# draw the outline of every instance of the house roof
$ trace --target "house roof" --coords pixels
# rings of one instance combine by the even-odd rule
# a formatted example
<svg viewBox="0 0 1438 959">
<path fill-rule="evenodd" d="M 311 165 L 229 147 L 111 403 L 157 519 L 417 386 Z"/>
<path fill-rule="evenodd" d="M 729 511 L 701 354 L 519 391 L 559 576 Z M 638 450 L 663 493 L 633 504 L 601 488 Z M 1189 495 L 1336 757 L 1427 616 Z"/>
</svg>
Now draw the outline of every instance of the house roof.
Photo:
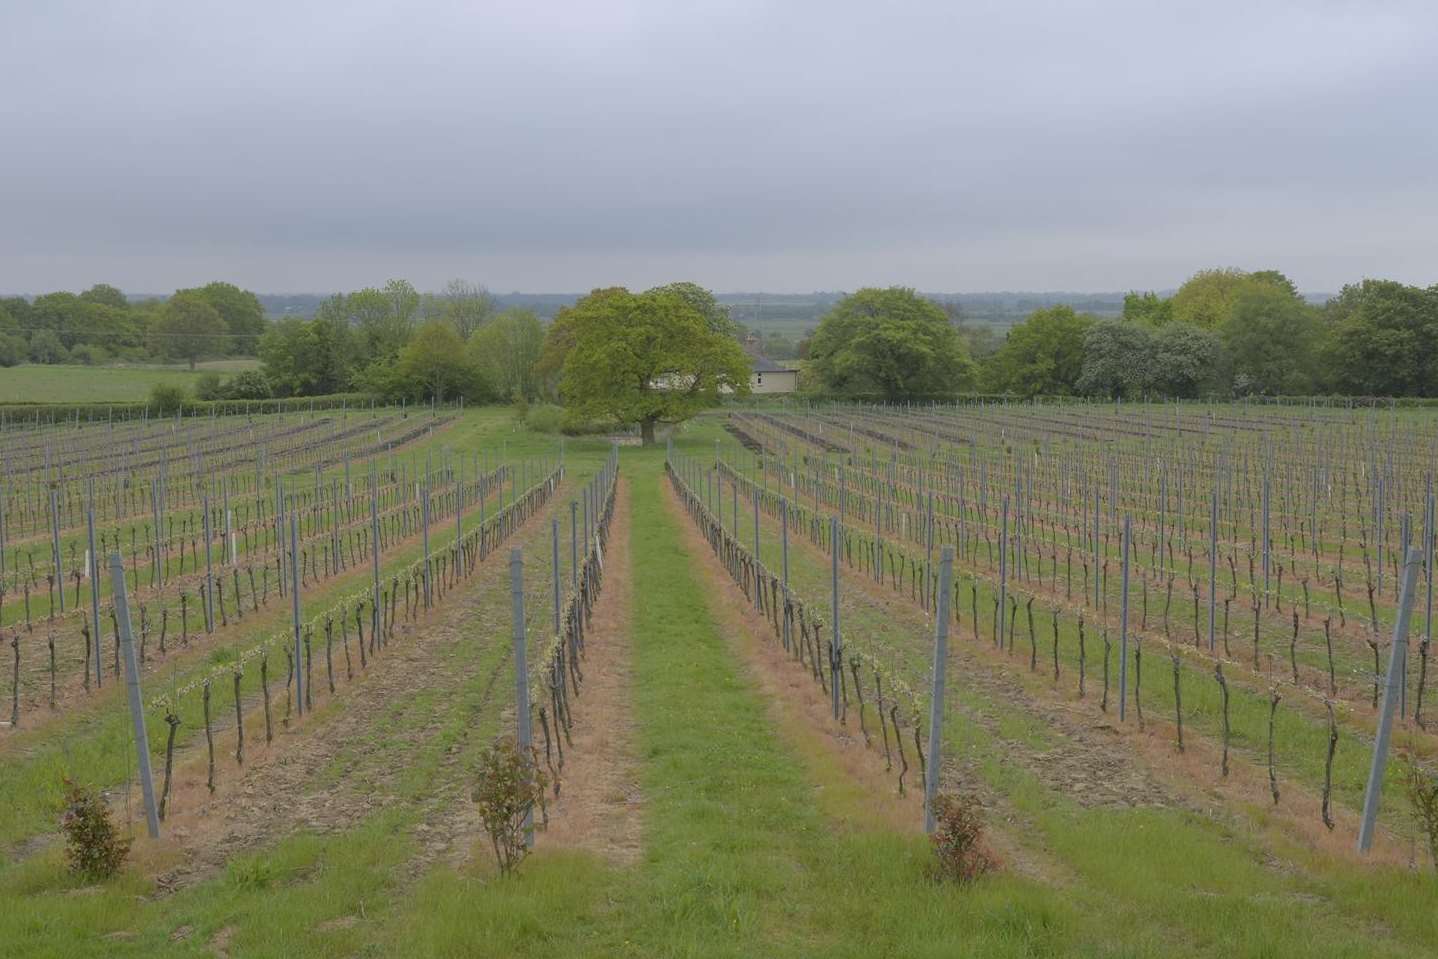
<svg viewBox="0 0 1438 959">
<path fill-rule="evenodd" d="M 764 356 L 756 352 L 750 351 L 750 358 L 753 371 L 757 373 L 774 372 L 795 372 L 793 369 L 783 366 Z"/>
</svg>

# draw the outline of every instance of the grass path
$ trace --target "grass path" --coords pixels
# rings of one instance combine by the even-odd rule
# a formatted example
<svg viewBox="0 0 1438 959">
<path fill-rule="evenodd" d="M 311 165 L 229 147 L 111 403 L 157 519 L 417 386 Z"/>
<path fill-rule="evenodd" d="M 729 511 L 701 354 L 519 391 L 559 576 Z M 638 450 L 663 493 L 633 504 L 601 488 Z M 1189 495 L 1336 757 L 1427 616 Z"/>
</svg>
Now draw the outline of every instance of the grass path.
<svg viewBox="0 0 1438 959">
<path fill-rule="evenodd" d="M 1089 809 L 1068 801 L 1004 757 L 1009 743 L 966 724 L 952 740 L 1036 834 L 1033 843 L 1066 868 L 1036 876 L 1009 869 L 964 889 L 928 880 L 929 851 L 918 832 L 891 816 L 863 816 L 875 797 L 847 786 L 839 762 L 800 728 L 811 716 L 771 699 L 785 684 L 761 676 L 734 590 L 715 577 L 714 563 L 665 492 L 660 451 L 633 451 L 623 459 L 628 522 L 610 550 L 628 549 L 631 580 L 629 710 L 643 840 L 637 859 L 604 857 L 579 844 L 544 841 L 514 879 L 499 880 L 485 857 L 426 856 L 434 835 L 418 826 L 439 824 L 444 848 L 465 843 L 484 849 L 462 796 L 435 806 L 436 785 L 454 786 L 476 749 L 509 721 L 484 698 L 484 678 L 501 647 L 455 659 L 455 679 L 391 697 L 386 709 L 409 709 L 424 734 L 407 742 L 355 735 L 344 760 L 314 783 L 319 796 L 368 763 L 401 767 L 382 804 L 330 833 L 300 832 L 233 860 L 223 873 L 158 899 L 144 862 L 96 890 L 76 890 L 39 860 L 0 878 L 0 947 L 10 931 L 31 955 L 461 956 L 826 957 L 916 956 L 1392 956 L 1421 954 L 1426 919 L 1401 922 L 1367 906 L 1361 880 L 1315 883 L 1257 859 L 1245 843 L 1215 823 L 1166 811 Z M 463 631 L 489 615 L 485 636 L 502 631 L 505 594 L 491 587 L 455 623 Z M 581 695 L 575 717 L 582 723 L 605 723 Z M 1350 908 L 1329 914 L 1327 898 L 1342 891 Z M 583 791 L 589 783 L 576 775 L 564 788 Z"/>
<path fill-rule="evenodd" d="M 923 877 L 927 853 L 921 838 L 889 831 L 840 827 L 826 812 L 803 762 L 788 749 L 759 693 L 734 657 L 734 647 L 717 626 L 713 597 L 684 543 L 679 517 L 663 507 L 659 460 L 647 454 L 626 459 L 633 502 L 635 709 L 645 802 L 645 850 L 636 867 L 608 867 L 594 856 L 541 850 L 514 881 L 499 882 L 440 870 L 414 896 L 422 903 L 395 932 L 394 945 L 405 943 L 419 955 L 852 956 L 894 955 L 1033 955 L 1056 950 L 1073 915 L 1037 884 L 1007 876 L 965 892 L 936 886 Z"/>
</svg>

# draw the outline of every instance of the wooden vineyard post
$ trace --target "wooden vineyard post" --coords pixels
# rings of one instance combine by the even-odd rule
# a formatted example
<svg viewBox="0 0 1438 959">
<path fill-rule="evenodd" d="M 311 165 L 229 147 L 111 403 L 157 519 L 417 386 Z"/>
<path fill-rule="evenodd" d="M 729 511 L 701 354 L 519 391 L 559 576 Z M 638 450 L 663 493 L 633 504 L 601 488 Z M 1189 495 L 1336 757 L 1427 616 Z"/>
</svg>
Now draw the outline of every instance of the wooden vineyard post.
<svg viewBox="0 0 1438 959">
<path fill-rule="evenodd" d="M 936 827 L 934 804 L 940 786 L 942 733 L 947 657 L 947 645 L 954 556 L 953 545 L 944 545 L 941 550 L 930 711 L 928 754 L 925 788 L 925 831 L 931 835 Z"/>
<path fill-rule="evenodd" d="M 94 632 L 95 674 L 97 688 L 103 685 L 103 657 L 101 653 L 103 631 L 100 626 L 99 611 L 99 568 L 96 547 L 94 516 L 94 482 L 92 477 L 87 484 L 87 535 L 88 539 L 87 570 L 90 580 L 91 620 Z M 63 600 L 63 583 L 59 592 Z M 60 569 L 57 564 L 57 576 Z M 58 538 L 56 548 L 58 554 Z"/>
<path fill-rule="evenodd" d="M 290 558 L 292 622 L 295 664 L 296 711 L 301 716 L 304 712 L 304 677 L 301 626 L 299 552 L 298 543 L 298 515 L 291 513 L 290 518 Z"/>
<path fill-rule="evenodd" d="M 1131 528 L 1131 515 L 1125 513 L 1122 542 L 1122 571 L 1120 609 L 1120 644 L 1119 719 L 1124 722 L 1126 712 L 1127 674 L 1128 662 L 1128 626 Z"/>
<path fill-rule="evenodd" d="M 518 749 L 526 759 L 531 755 L 531 726 L 524 615 L 523 576 L 523 555 L 521 547 L 512 547 L 510 554 L 513 653 L 516 675 L 516 718 Z M 526 813 L 524 824 L 525 833 L 524 842 L 525 848 L 532 848 L 534 840 L 533 815 L 531 810 Z"/>
<path fill-rule="evenodd" d="M 1406 663 L 1407 639 L 1418 570 L 1424 558 L 1422 550 L 1409 549 L 1405 560 L 1400 598 L 1394 625 L 1390 655 L 1377 732 L 1375 737 L 1370 771 L 1365 792 L 1358 842 L 1358 852 L 1366 854 L 1371 848 L 1385 769 L 1395 707 L 1400 697 L 1399 683 Z"/>
<path fill-rule="evenodd" d="M 830 687 L 832 703 L 833 719 L 838 720 L 841 714 L 841 689 L 842 653 L 840 619 L 839 572 L 839 522 L 837 517 L 830 518 L 832 630 L 831 635 L 830 665 L 831 679 Z"/>
<path fill-rule="evenodd" d="M 140 683 L 124 577 L 123 559 L 119 551 L 110 555 L 110 569 L 112 584 L 112 599 L 115 607 L 122 655 L 126 677 L 129 707 L 133 726 L 139 767 L 139 776 L 146 816 L 148 833 L 151 838 L 159 838 L 159 820 L 154 789 Z"/>
</svg>

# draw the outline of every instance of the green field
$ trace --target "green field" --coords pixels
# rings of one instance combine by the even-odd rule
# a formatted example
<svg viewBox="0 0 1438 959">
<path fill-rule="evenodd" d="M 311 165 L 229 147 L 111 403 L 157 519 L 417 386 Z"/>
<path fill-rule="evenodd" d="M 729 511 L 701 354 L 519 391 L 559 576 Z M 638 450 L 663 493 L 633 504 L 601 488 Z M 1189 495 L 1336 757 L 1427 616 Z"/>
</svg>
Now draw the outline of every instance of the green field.
<svg viewBox="0 0 1438 959">
<path fill-rule="evenodd" d="M 195 372 L 183 366 L 132 366 L 26 365 L 0 370 L 0 403 L 25 403 L 29 402 L 76 403 L 132 402 L 147 399 L 153 386 L 162 383 L 180 385 L 189 389 L 204 372 L 230 373 L 258 367 L 258 362 L 250 358 L 199 363 Z"/>
<path fill-rule="evenodd" d="M 600 616 L 586 658 L 553 826 L 515 877 L 500 879 L 468 798 L 478 751 L 514 724 L 508 549 L 522 550 L 532 644 L 547 634 L 553 520 L 558 522 L 566 565 L 569 503 L 607 455 L 604 437 L 568 439 L 562 490 L 421 623 L 328 695 L 318 654 L 314 687 L 322 699 L 300 724 L 279 723 L 271 746 L 250 707 L 247 764 L 235 762 L 228 688 L 216 687 L 217 793 L 207 793 L 204 720 L 187 713 L 175 755 L 181 790 L 160 842 L 144 840 L 135 791 L 128 790 L 125 691 L 117 682 L 53 713 L 31 712 L 0 750 L 0 956 L 820 956 L 1349 957 L 1434 955 L 1436 883 L 1415 849 L 1412 866 L 1390 838 L 1387 855 L 1367 863 L 1352 852 L 1352 809 L 1341 808 L 1339 833 L 1293 830 L 1292 803 L 1316 818 L 1314 773 L 1296 761 L 1304 715 L 1284 713 L 1283 807 L 1269 805 L 1260 742 L 1235 738 L 1235 786 L 1212 783 L 1214 733 L 1202 689 L 1186 686 L 1190 752 L 1181 755 L 1072 696 L 1069 660 L 1060 686 L 957 628 L 945 730 L 946 780 L 981 797 L 1000 868 L 969 887 L 933 882 L 913 789 L 900 801 L 870 703 L 865 747 L 861 713 L 840 726 L 804 707 L 813 687 L 808 668 L 776 653 L 773 634 L 744 617 L 747 605 L 670 491 L 662 449 L 625 448 Z M 71 877 L 39 785 L 75 771 L 106 788 L 125 832 L 140 838 L 122 875 L 95 885 Z M 525 429 L 506 408 L 469 409 L 452 425 L 397 452 L 416 471 L 434 454 L 487 452 L 509 462 L 557 453 L 557 438 Z M 846 574 L 845 627 L 921 663 L 933 631 L 925 610 Z M 224 648 L 283 625 L 289 607 L 277 604 L 171 655 L 146 682 L 183 682 L 223 659 Z M 721 416 L 705 416 L 674 431 L 675 452 L 709 462 L 730 439 Z M 796 533 L 791 580 L 802 594 L 822 595 L 830 568 L 823 552 Z M 1367 753 L 1357 725 L 1345 726 L 1338 771 L 1347 783 Z M 1106 778 L 1132 782 L 1139 769 L 1145 794 L 1128 803 L 1104 798 Z M 347 585 L 342 580 L 302 590 L 307 609 L 325 608 Z M 278 653 L 269 676 L 279 718 L 289 695 Z M 1152 722 L 1160 729 L 1163 682 L 1145 681 Z M 396 565 L 413 561 L 420 547 L 412 538 L 384 557 Z M 766 560 L 776 556 L 775 528 L 767 517 L 759 530 Z M 1385 822 L 1393 822 L 1404 799 L 1385 795 Z M 1257 720 L 1236 711 L 1240 735 Z"/>
</svg>

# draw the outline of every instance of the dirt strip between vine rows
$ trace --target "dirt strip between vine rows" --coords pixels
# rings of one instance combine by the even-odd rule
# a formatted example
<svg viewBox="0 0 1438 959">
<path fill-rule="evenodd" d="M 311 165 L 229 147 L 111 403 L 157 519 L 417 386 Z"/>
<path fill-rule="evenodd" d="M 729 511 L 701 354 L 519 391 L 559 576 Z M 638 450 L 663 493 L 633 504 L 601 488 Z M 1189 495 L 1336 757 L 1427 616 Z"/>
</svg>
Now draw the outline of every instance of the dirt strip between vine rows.
<svg viewBox="0 0 1438 959">
<path fill-rule="evenodd" d="M 581 693 L 574 701 L 572 743 L 566 741 L 560 796 L 550 804 L 550 828 L 539 836 L 536 846 L 583 849 L 621 866 L 637 862 L 642 851 L 642 796 L 635 740 L 637 734 L 632 705 L 633 671 L 632 617 L 634 597 L 630 535 L 630 482 L 620 479 L 608 547 L 604 557 L 603 587 L 586 634 Z"/>
<path fill-rule="evenodd" d="M 252 729 L 253 717 L 246 717 L 246 765 L 237 772 L 228 736 L 224 752 L 216 745 L 218 791 L 208 795 L 203 739 L 187 748 L 184 763 L 177 762 L 171 815 L 164 829 L 169 842 L 183 852 L 182 864 L 157 878 L 163 893 L 206 879 L 239 853 L 269 844 L 300 830 L 326 834 L 350 829 L 389 806 L 407 801 L 395 788 L 407 764 L 394 758 L 419 749 L 440 730 L 445 709 L 465 708 L 473 725 L 496 698 L 512 691 L 507 547 L 537 544 L 549 536 L 548 516 L 558 515 L 566 502 L 560 489 L 542 513 L 532 517 L 520 534 L 487 557 L 475 575 L 455 588 L 461 593 L 412 623 L 396 622 L 394 637 L 361 674 L 355 657 L 356 678 L 332 700 L 316 705 L 316 716 L 284 727 L 283 675 L 272 676 L 276 743 L 265 748 L 262 720 Z M 480 827 L 469 800 L 465 749 L 451 744 L 419 801 L 422 821 L 413 829 L 420 851 L 410 868 L 415 872 L 443 856 L 465 858 Z M 481 701 L 460 708 L 464 686 L 473 681 L 476 664 L 483 670 Z M 365 741 L 382 740 L 384 750 L 366 750 Z M 323 668 L 315 669 L 315 682 L 323 686 Z M 505 722 L 512 721 L 512 706 L 505 706 Z M 421 696 L 434 705 L 415 706 Z"/>
</svg>

